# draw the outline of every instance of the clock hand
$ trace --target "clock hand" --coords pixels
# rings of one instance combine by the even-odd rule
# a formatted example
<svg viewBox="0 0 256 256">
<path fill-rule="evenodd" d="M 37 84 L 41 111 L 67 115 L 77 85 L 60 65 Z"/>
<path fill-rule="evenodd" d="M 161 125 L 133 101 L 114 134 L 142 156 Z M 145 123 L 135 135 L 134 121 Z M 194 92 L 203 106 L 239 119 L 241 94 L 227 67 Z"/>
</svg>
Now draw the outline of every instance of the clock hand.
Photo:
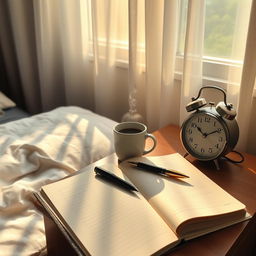
<svg viewBox="0 0 256 256">
<path fill-rule="evenodd" d="M 219 132 L 220 131 L 216 130 L 214 131 L 213 131 L 209 133 L 205 133 L 205 136 L 207 136 L 214 133 L 218 132 L 219 134 Z"/>
<path fill-rule="evenodd" d="M 200 127 L 196 126 L 197 130 L 204 136 L 202 137 L 206 137 L 208 135 L 205 133 L 203 133 Z"/>
<path fill-rule="evenodd" d="M 197 129 L 202 135 L 203 133 L 200 127 L 196 126 Z"/>
</svg>

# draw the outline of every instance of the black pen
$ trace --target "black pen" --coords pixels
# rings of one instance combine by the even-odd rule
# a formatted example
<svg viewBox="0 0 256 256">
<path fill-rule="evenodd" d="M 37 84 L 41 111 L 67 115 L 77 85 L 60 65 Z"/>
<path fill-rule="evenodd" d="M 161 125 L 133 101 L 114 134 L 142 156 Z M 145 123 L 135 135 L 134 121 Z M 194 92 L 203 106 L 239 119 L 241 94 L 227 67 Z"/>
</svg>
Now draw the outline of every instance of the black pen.
<svg viewBox="0 0 256 256">
<path fill-rule="evenodd" d="M 190 177 L 186 175 L 177 171 L 173 170 L 167 169 L 153 165 L 147 163 L 139 162 L 127 161 L 130 163 L 141 169 L 146 170 L 167 176 L 169 176 L 177 178 L 188 178 Z"/>
<path fill-rule="evenodd" d="M 94 172 L 98 175 L 108 179 L 114 182 L 115 182 L 123 187 L 133 191 L 138 191 L 135 187 L 128 182 L 122 179 L 116 175 L 112 173 L 111 173 L 105 169 L 104 169 L 101 167 L 95 167 Z"/>
</svg>

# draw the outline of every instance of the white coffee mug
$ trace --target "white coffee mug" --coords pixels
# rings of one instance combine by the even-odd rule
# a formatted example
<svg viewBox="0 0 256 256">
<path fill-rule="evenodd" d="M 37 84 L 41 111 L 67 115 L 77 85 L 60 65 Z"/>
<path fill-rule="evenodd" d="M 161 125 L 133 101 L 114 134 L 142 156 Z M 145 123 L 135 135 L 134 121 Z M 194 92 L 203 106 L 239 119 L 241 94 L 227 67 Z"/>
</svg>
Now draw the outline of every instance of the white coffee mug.
<svg viewBox="0 0 256 256">
<path fill-rule="evenodd" d="M 115 151 L 117 155 L 119 160 L 122 161 L 131 157 L 140 156 L 141 156 L 150 152 L 156 147 L 157 141 L 154 135 L 147 133 L 147 128 L 144 124 L 137 122 L 124 122 L 117 124 L 114 128 L 113 133 L 114 131 L 114 143 Z M 145 142 L 147 138 L 151 138 L 153 140 L 153 144 L 151 148 L 147 150 L 145 150 Z"/>
</svg>

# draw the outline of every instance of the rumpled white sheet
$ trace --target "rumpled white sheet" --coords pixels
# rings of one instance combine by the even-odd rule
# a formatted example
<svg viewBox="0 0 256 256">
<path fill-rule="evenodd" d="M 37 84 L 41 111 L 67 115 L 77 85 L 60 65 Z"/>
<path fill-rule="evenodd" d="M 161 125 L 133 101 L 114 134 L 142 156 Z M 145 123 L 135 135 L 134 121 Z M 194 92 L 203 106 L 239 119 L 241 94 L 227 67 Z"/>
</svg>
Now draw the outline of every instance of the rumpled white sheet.
<svg viewBox="0 0 256 256">
<path fill-rule="evenodd" d="M 91 163 L 112 153 L 113 151 L 113 143 L 112 130 L 116 122 L 95 114 L 87 110 L 77 107 L 62 107 L 52 111 L 5 124 L 0 126 L 0 240 L 0 256 L 46 255 L 46 242 L 44 232 L 44 227 L 42 214 L 34 207 L 32 193 L 39 190 L 41 186 L 50 182 L 55 181 Z"/>
</svg>

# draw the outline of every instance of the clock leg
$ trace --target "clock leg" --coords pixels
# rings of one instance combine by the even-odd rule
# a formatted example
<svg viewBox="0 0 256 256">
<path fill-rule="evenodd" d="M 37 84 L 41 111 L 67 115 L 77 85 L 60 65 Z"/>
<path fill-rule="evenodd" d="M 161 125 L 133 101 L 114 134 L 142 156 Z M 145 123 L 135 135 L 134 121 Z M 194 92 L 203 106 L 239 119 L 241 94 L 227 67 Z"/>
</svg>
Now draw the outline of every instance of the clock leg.
<svg viewBox="0 0 256 256">
<path fill-rule="evenodd" d="M 184 159 L 185 158 L 190 154 L 186 152 L 184 155 Z"/>
<path fill-rule="evenodd" d="M 217 170 L 220 170 L 220 168 L 219 164 L 218 159 L 214 159 L 216 160 L 213 160 Z"/>
</svg>

